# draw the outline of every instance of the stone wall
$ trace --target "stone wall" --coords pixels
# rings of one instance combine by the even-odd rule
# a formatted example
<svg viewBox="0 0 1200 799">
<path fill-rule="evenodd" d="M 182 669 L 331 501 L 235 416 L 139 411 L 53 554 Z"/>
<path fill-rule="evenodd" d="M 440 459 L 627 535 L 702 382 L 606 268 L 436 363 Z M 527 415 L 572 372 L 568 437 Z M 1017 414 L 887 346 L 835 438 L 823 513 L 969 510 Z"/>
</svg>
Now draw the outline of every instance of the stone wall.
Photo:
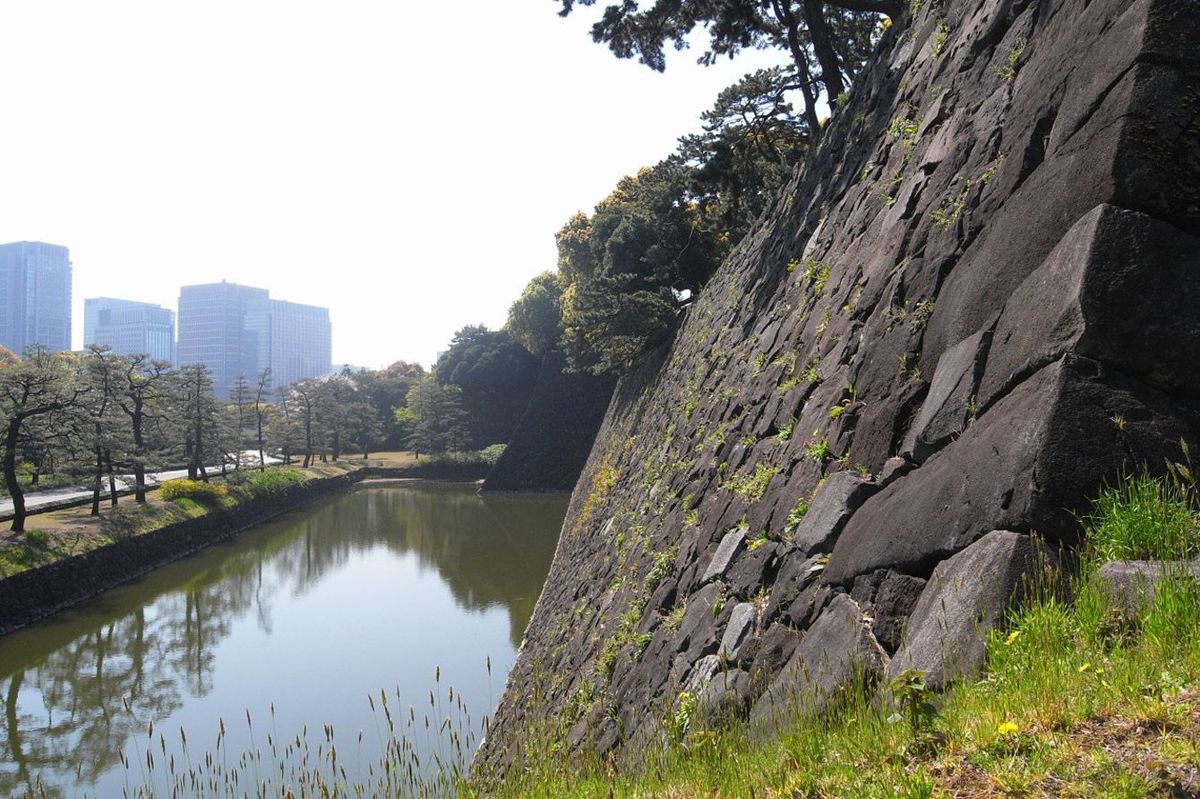
<svg viewBox="0 0 1200 799">
<path fill-rule="evenodd" d="M 544 355 L 537 382 L 523 417 L 506 449 L 487 477 L 482 487 L 483 491 L 571 491 L 588 457 L 613 392 L 614 378 L 566 372 L 566 360 L 562 353 L 556 350 Z"/>
<path fill-rule="evenodd" d="M 530 726 L 562 723 L 569 747 L 605 753 L 632 741 L 656 740 L 684 691 L 697 695 L 703 712 L 738 711 L 767 723 L 784 695 L 816 708 L 852 673 L 879 674 L 905 663 L 951 675 L 972 667 L 947 658 L 977 658 L 980 629 L 1038 559 L 1028 534 L 1037 532 L 1053 548 L 1078 536 L 1076 518 L 1102 483 L 1141 463 L 1157 468 L 1200 430 L 1200 47 L 1196 5 L 1181 0 L 950 0 L 911 4 L 917 11 L 895 25 L 824 134 L 821 146 L 698 298 L 670 348 L 649 358 L 620 384 L 571 502 L 555 561 L 477 768 L 503 771 Z"/>
</svg>

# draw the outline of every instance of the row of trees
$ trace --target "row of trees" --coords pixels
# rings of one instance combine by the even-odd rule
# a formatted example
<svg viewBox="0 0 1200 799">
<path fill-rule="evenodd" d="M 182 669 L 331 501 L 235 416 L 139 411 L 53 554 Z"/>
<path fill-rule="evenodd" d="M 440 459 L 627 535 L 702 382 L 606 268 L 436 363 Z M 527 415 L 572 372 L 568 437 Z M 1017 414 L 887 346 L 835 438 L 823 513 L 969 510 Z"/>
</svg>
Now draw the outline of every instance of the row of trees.
<svg viewBox="0 0 1200 799">
<path fill-rule="evenodd" d="M 422 367 L 401 362 L 378 372 L 363 371 L 301 381 L 275 391 L 268 370 L 234 383 L 229 402 L 217 401 L 208 369 L 201 364 L 175 368 L 144 355 L 120 356 L 105 347 L 93 346 L 84 355 L 33 349 L 22 359 L 0 356 L 0 418 L 4 422 L 0 464 L 14 507 L 13 530 L 23 531 L 26 514 L 20 470 L 36 476 L 53 471 L 87 479 L 93 488 L 92 514 L 98 514 L 103 492 L 117 505 L 117 475 L 132 474 L 135 502 L 146 502 L 146 472 L 185 465 L 190 478 L 207 480 L 209 467 L 240 469 L 245 465 L 265 466 L 267 452 L 279 452 L 287 463 L 297 459 L 307 467 L 316 458 L 337 460 L 347 450 L 363 452 L 402 441 L 409 433 L 392 412 L 406 403 L 411 388 L 426 376 Z"/>
</svg>

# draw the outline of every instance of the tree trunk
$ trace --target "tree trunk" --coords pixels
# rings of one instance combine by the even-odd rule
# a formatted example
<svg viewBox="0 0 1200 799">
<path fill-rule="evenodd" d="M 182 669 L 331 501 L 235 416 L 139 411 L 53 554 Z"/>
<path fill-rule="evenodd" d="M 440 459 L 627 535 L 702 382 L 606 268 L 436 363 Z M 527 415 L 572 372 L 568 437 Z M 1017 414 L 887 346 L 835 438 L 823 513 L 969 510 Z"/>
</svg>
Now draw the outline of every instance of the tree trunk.
<svg viewBox="0 0 1200 799">
<path fill-rule="evenodd" d="M 135 445 L 135 461 L 134 465 L 135 485 L 135 501 L 139 504 L 146 504 L 145 459 L 144 430 L 143 432 L 144 418 L 142 410 L 142 402 L 139 398 L 134 401 L 134 411 L 131 415 L 132 432 Z M 113 495 L 113 505 L 116 505 L 114 488 Z"/>
<path fill-rule="evenodd" d="M 103 469 L 104 465 L 102 448 L 98 443 L 94 449 L 96 461 L 93 485 L 93 494 L 90 515 L 94 517 L 99 516 L 100 503 L 103 481 Z M 98 439 L 100 435 L 100 424 L 96 423 L 96 433 Z"/>
<path fill-rule="evenodd" d="M 805 106 L 805 115 L 810 131 L 810 136 L 813 142 L 820 138 L 821 130 L 816 111 L 816 99 L 812 87 L 812 80 L 807 57 L 800 43 L 797 21 L 791 9 L 791 0 L 772 0 L 772 4 L 778 19 L 784 24 L 788 46 L 799 73 L 800 87 Z"/>
<path fill-rule="evenodd" d="M 23 532 L 26 514 L 23 494 L 17 478 L 16 467 L 16 457 L 19 433 L 23 419 L 19 416 L 10 420 L 6 429 L 3 457 L 3 468 L 5 483 L 8 491 L 13 502 L 14 514 L 12 521 L 11 530 L 15 532 Z"/>
<path fill-rule="evenodd" d="M 822 71 L 821 80 L 826 88 L 828 104 L 832 107 L 837 99 L 845 90 L 841 69 L 836 51 L 833 45 L 833 36 L 823 13 L 823 0 L 804 0 L 803 9 L 813 47 Z"/>
<path fill-rule="evenodd" d="M 106 449 L 105 456 L 105 462 L 109 485 L 110 503 L 111 508 L 118 506 L 118 492 L 112 458 L 111 451 Z M 145 493 L 143 489 L 142 496 L 142 501 L 145 502 Z"/>
</svg>

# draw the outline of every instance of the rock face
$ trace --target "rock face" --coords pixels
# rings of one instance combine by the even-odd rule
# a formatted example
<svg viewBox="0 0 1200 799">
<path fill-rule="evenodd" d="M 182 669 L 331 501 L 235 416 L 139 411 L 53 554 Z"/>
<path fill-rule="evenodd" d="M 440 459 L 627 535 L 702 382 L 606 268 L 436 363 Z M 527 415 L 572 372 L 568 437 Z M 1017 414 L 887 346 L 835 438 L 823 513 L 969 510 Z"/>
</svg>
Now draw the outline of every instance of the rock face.
<svg viewBox="0 0 1200 799">
<path fill-rule="evenodd" d="M 1051 549 L 1079 535 L 1073 514 L 1122 469 L 1178 457 L 1181 438 L 1195 446 L 1200 414 L 1200 71 L 1200 13 L 1186 0 L 948 0 L 896 22 L 808 162 L 690 308 L 673 343 L 622 378 L 574 494 L 557 555 L 478 767 L 501 770 L 517 755 L 525 725 L 551 718 L 566 727 L 571 748 L 607 752 L 630 740 L 653 740 L 685 692 L 703 691 L 721 674 L 712 702 L 735 708 L 759 707 L 787 674 L 856 660 L 880 670 L 886 660 L 938 666 L 947 634 L 974 653 L 980 614 L 1003 603 L 1023 566 L 1028 534 L 1037 532 Z M 960 592 L 965 628 L 931 610 L 961 572 L 996 570 L 988 597 Z M 837 679 L 810 686 L 790 680 L 798 701 L 819 704 Z"/>
<path fill-rule="evenodd" d="M 1028 536 L 1006 531 L 993 531 L 936 567 L 912 611 L 903 644 L 887 668 L 890 679 L 911 668 L 925 672 L 929 686 L 938 689 L 956 677 L 977 673 L 985 661 L 987 632 L 1000 624 L 1026 578 L 1034 578 L 1039 570 L 1035 546 Z"/>
<path fill-rule="evenodd" d="M 574 487 L 591 449 L 613 392 L 614 379 L 579 373 L 567 373 L 565 357 L 555 349 L 544 356 L 538 377 L 525 412 L 504 452 L 484 481 L 482 491 L 569 491 Z"/>
</svg>

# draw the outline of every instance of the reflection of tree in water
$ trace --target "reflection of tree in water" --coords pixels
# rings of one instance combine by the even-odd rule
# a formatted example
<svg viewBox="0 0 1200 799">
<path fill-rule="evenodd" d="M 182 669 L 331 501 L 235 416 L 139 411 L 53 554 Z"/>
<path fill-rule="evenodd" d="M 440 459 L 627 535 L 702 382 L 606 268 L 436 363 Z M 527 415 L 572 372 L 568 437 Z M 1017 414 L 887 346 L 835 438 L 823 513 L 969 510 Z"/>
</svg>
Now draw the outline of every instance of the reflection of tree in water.
<svg viewBox="0 0 1200 799">
<path fill-rule="evenodd" d="M 5 686 L 5 737 L 0 749 L 0 760 L 14 765 L 16 769 L 0 771 L 0 789 L 7 795 L 34 788 L 32 780 L 44 770 L 73 765 L 80 781 L 89 783 L 111 766 L 118 747 L 131 735 L 144 730 L 142 719 L 164 717 L 182 704 L 170 666 L 157 654 L 165 641 L 142 609 L 96 628 L 51 653 L 41 664 L 12 673 Z M 40 712 L 20 707 L 21 690 L 33 690 L 41 702 Z"/>
<path fill-rule="evenodd" d="M 367 506 L 376 521 L 372 526 L 386 525 L 388 546 L 400 551 L 414 551 L 422 565 L 435 567 L 461 606 L 472 611 L 499 605 L 505 606 L 510 616 L 510 637 L 514 647 L 518 645 L 547 575 L 566 508 L 566 497 L 543 497 L 479 496 L 455 487 L 441 490 L 395 490 L 367 492 L 370 502 Z"/>
<path fill-rule="evenodd" d="M 34 646 L 22 647 L 14 635 L 0 658 L 0 690 L 5 700 L 4 734 L 0 739 L 0 796 L 32 792 L 39 773 L 52 782 L 54 772 L 74 774 L 78 785 L 93 784 L 101 774 L 119 762 L 119 754 L 132 735 L 143 734 L 149 721 L 165 718 L 184 705 L 183 691 L 200 698 L 213 688 L 215 646 L 229 635 L 236 619 L 252 611 L 259 628 L 271 632 L 271 597 L 287 593 L 302 595 L 353 554 L 382 545 L 397 553 L 414 553 L 422 565 L 435 568 L 461 607 L 474 611 L 503 604 L 509 613 L 511 641 L 517 646 L 544 581 L 565 510 L 565 498 L 479 497 L 463 486 L 364 489 L 272 523 L 269 531 L 240 539 L 236 545 L 213 548 L 129 588 L 119 608 L 107 607 L 44 629 Z"/>
<path fill-rule="evenodd" d="M 302 543 L 281 552 L 273 563 L 287 563 L 297 595 L 306 591 L 327 571 L 347 561 L 351 555 L 382 545 L 399 554 L 414 553 L 422 566 L 435 568 L 460 606 L 473 612 L 503 604 L 510 616 L 510 640 L 518 646 L 548 572 L 566 507 L 566 496 L 479 496 L 470 488 L 452 485 L 424 484 L 417 488 L 405 486 L 371 486 L 318 508 L 305 519 L 299 537 Z"/>
</svg>

